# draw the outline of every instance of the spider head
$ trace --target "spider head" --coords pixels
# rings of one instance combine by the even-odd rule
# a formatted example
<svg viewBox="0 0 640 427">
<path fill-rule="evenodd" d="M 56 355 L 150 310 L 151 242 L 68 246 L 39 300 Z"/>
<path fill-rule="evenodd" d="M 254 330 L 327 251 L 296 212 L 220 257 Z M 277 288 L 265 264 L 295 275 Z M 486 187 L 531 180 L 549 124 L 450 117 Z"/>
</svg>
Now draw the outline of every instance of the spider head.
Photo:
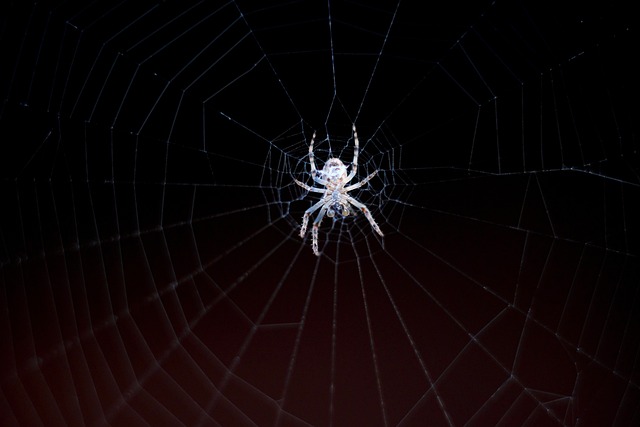
<svg viewBox="0 0 640 427">
<path fill-rule="evenodd" d="M 347 173 L 347 169 L 343 162 L 339 159 L 335 158 L 330 158 L 325 164 L 321 172 L 323 176 L 327 181 L 336 186 L 346 183 Z"/>
</svg>

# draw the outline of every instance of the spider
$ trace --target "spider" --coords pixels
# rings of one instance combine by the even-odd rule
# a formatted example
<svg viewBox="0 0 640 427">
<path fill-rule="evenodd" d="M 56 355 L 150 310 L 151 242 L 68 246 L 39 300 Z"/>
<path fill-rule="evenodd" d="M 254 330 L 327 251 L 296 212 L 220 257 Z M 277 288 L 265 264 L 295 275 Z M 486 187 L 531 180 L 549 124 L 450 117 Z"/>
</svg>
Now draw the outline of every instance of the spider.
<svg viewBox="0 0 640 427">
<path fill-rule="evenodd" d="M 347 174 L 347 166 L 338 158 L 329 158 L 319 172 L 316 168 L 313 150 L 316 133 L 313 134 L 309 148 L 309 158 L 311 166 L 311 174 L 313 181 L 325 187 L 323 188 L 310 186 L 294 178 L 296 184 L 308 191 L 322 194 L 321 199 L 305 211 L 300 232 L 300 237 L 304 237 L 307 230 L 309 218 L 315 211 L 320 210 L 313 223 L 312 232 L 312 249 L 315 255 L 319 256 L 318 245 L 318 229 L 325 214 L 332 219 L 336 214 L 345 217 L 356 214 L 352 206 L 361 211 L 368 220 L 371 226 L 379 235 L 384 235 L 366 206 L 347 193 L 363 186 L 377 174 L 378 170 L 376 170 L 357 183 L 346 186 L 356 176 L 359 144 L 355 123 L 352 128 L 354 136 L 354 154 L 351 173 Z"/>
</svg>

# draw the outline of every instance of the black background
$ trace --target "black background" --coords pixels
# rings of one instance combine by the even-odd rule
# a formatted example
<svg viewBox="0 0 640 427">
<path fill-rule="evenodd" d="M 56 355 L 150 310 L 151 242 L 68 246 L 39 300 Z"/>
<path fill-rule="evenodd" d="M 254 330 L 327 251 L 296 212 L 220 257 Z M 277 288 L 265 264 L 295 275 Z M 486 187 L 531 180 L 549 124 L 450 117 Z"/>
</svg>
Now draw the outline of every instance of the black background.
<svg viewBox="0 0 640 427">
<path fill-rule="evenodd" d="M 639 356 L 640 352 L 638 108 L 637 21 L 631 11 L 612 3 L 504 2 L 325 2 L 101 1 L 89 2 L 13 2 L 2 6 L 0 41 L 0 312 L 1 374 L 0 425 L 324 425 L 631 426 L 640 423 Z M 386 237 L 379 239 L 362 216 L 322 223 L 319 258 L 298 234 L 301 216 L 313 198 L 292 183 L 294 177 L 309 182 L 308 143 L 315 130 L 318 166 L 331 154 L 351 162 L 354 121 L 360 137 L 359 180 L 377 168 L 379 176 L 352 194 L 368 205 Z"/>
</svg>

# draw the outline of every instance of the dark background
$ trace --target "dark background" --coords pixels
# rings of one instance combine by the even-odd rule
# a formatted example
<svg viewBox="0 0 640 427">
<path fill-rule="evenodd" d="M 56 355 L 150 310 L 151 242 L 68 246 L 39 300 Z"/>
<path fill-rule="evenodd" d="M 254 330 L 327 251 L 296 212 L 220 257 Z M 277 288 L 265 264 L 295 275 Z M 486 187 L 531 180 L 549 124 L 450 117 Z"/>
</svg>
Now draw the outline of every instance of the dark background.
<svg viewBox="0 0 640 427">
<path fill-rule="evenodd" d="M 98 1 L 4 2 L 0 21 L 0 425 L 174 425 L 631 426 L 640 424 L 640 205 L 637 17 L 627 8 L 608 2 L 499 1 L 495 2 L 337 1 Z M 358 180 L 377 169 L 378 176 L 352 194 L 367 205 L 386 236 L 381 240 L 362 216 L 321 223 L 319 258 L 298 235 L 302 213 L 317 198 L 294 185 L 293 178 L 309 182 L 308 143 L 315 130 L 318 167 L 331 155 L 351 163 L 353 122 L 361 139 Z"/>
</svg>

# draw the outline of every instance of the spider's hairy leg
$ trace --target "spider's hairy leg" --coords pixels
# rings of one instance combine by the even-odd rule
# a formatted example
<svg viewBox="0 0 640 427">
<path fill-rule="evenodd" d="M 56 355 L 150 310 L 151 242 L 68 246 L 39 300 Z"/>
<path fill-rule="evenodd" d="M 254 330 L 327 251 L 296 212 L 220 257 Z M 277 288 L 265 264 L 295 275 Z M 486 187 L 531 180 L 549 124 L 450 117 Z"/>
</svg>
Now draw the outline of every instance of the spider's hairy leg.
<svg viewBox="0 0 640 427">
<path fill-rule="evenodd" d="M 316 138 L 316 132 L 314 131 L 309 147 L 309 155 L 308 153 L 310 163 L 311 165 L 311 173 L 312 177 L 316 177 L 317 172 L 313 150 L 315 138 Z"/>
<path fill-rule="evenodd" d="M 372 216 L 368 208 L 362 203 L 350 196 L 346 195 L 344 196 L 349 203 L 358 208 L 365 216 L 374 230 L 383 238 L 384 235 L 380 228 Z"/>
<path fill-rule="evenodd" d="M 312 247 L 313 253 L 317 256 L 321 255 L 320 254 L 318 248 L 318 225 L 314 223 L 312 230 Z"/>
<path fill-rule="evenodd" d="M 348 192 L 361 187 L 374 177 L 378 172 L 378 170 L 376 170 L 359 182 L 346 187 L 342 190 L 345 192 Z"/>
<path fill-rule="evenodd" d="M 314 188 L 294 178 L 294 182 L 301 187 L 308 191 L 310 191 Z"/>
<path fill-rule="evenodd" d="M 304 238 L 308 224 L 308 222 L 310 214 L 306 213 L 303 216 L 303 220 L 301 228 L 299 235 L 302 238 Z"/>
<path fill-rule="evenodd" d="M 357 133 L 355 124 L 353 124 L 352 131 L 353 129 L 354 139 L 354 154 L 352 167 L 354 172 L 356 171 L 358 163 L 359 147 L 359 142 L 358 135 Z"/>
<path fill-rule="evenodd" d="M 301 238 L 304 238 L 308 225 L 309 218 L 316 210 L 322 206 L 325 202 L 324 198 L 323 198 L 306 210 L 303 216 L 303 220 L 300 232 L 299 234 Z"/>
<path fill-rule="evenodd" d="M 348 182 L 356 175 L 357 171 L 358 164 L 359 146 L 359 141 L 357 133 L 355 124 L 353 124 L 352 129 L 354 137 L 354 155 L 352 165 L 352 170 L 347 177 L 345 181 Z"/>
<path fill-rule="evenodd" d="M 312 229 L 312 249 L 315 255 L 317 256 L 321 255 L 318 249 L 318 232 L 320 224 L 327 210 L 327 205 L 325 204 L 322 208 L 314 221 Z"/>
<path fill-rule="evenodd" d="M 295 183 L 306 190 L 312 192 L 322 193 L 326 193 L 326 189 L 319 188 L 310 186 L 294 178 Z"/>
</svg>

